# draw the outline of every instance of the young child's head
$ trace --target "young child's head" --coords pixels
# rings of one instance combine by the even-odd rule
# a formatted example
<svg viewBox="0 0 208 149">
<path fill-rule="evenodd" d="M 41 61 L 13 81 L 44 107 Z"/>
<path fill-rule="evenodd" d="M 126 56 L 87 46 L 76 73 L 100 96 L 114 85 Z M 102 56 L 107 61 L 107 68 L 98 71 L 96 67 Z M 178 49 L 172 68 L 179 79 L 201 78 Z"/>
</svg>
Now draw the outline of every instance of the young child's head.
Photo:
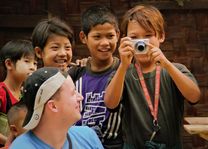
<svg viewBox="0 0 208 149">
<path fill-rule="evenodd" d="M 67 66 L 70 64 L 72 57 L 72 48 L 74 40 L 74 37 L 72 29 L 62 20 L 58 19 L 60 18 L 53 17 L 53 18 L 43 20 L 38 23 L 34 29 L 32 35 L 32 41 L 37 57 L 41 59 L 43 63 L 44 66 L 53 67 L 57 67 L 64 71 L 67 70 Z"/>
<path fill-rule="evenodd" d="M 129 32 L 129 25 L 131 22 L 135 22 L 139 24 L 146 32 L 146 34 L 153 35 L 160 39 L 164 38 L 165 31 L 164 30 L 164 20 L 159 10 L 153 6 L 143 5 L 138 5 L 127 11 L 123 17 L 121 24 L 121 31 L 123 35 L 123 36 L 127 36 L 132 33 Z M 142 38 L 144 38 L 143 36 Z"/>
<path fill-rule="evenodd" d="M 14 137 L 16 137 L 20 135 L 26 131 L 22 126 L 23 123 L 27 112 L 27 108 L 24 103 L 20 100 L 21 101 L 17 103 L 12 106 L 9 110 L 7 114 L 8 122 L 10 128 L 10 132 L 12 133 Z"/>
<path fill-rule="evenodd" d="M 94 5 L 96 6 L 92 6 L 85 11 L 83 12 L 81 20 L 81 27 L 80 38 L 82 42 L 83 43 L 87 45 L 90 51 L 92 58 L 96 57 L 96 59 L 105 60 L 112 56 L 112 53 L 115 51 L 120 32 L 119 33 L 118 21 L 116 16 L 113 11 L 109 8 L 105 6 L 101 5 Z"/>
<path fill-rule="evenodd" d="M 153 6 L 147 5 L 137 5 L 126 12 L 123 17 L 121 24 L 121 28 L 122 36 L 126 36 L 137 41 L 138 41 L 138 39 L 143 41 L 143 43 L 147 42 L 155 47 L 159 48 L 161 43 L 164 42 L 165 38 L 164 24 L 164 20 L 159 10 Z M 141 49 L 140 51 L 136 46 L 135 51 L 134 57 L 137 63 L 144 64 L 147 66 L 154 64 L 154 63 L 151 58 L 151 57 L 148 53 L 148 49 L 152 47 L 148 46 L 145 46 L 145 48 L 146 48 L 144 53 L 141 53 Z M 136 44 L 133 42 L 132 42 L 132 43 Z"/>
<path fill-rule="evenodd" d="M 0 64 L 4 70 L 5 74 L 3 77 L 4 80 L 8 74 L 8 73 L 12 73 L 16 80 L 17 79 L 19 81 L 24 81 L 29 74 L 30 74 L 37 69 L 37 63 L 35 55 L 32 44 L 30 41 L 26 40 L 14 40 L 7 42 L 2 48 L 0 52 Z"/>
<path fill-rule="evenodd" d="M 92 29 L 97 25 L 103 25 L 104 23 L 108 23 L 114 26 L 115 29 L 118 33 L 119 31 L 118 20 L 114 12 L 109 7 L 102 5 L 95 5 L 90 7 L 84 12 L 83 12 L 81 20 L 81 28 L 84 33 L 85 33 L 86 37 L 91 30 Z"/>
</svg>

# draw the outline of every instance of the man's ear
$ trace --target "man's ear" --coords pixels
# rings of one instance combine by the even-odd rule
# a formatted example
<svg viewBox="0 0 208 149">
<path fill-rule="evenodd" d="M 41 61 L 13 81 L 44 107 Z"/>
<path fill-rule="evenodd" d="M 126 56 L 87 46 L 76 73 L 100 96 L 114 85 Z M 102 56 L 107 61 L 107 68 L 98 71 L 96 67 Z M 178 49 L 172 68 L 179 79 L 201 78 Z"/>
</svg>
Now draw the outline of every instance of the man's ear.
<svg viewBox="0 0 208 149">
<path fill-rule="evenodd" d="M 58 112 L 58 109 L 54 101 L 55 100 L 49 100 L 46 104 L 46 105 L 50 110 L 54 112 Z"/>
<path fill-rule="evenodd" d="M 41 48 L 37 47 L 34 48 L 36 56 L 41 59 L 42 57 L 42 52 Z"/>
<path fill-rule="evenodd" d="M 84 32 L 82 31 L 81 30 L 79 34 L 80 40 L 83 44 L 86 44 L 86 38 L 87 38 Z"/>
<path fill-rule="evenodd" d="M 16 137 L 18 136 L 18 131 L 16 126 L 14 125 L 10 125 L 9 128 L 10 126 L 10 130 L 12 134 Z"/>
<path fill-rule="evenodd" d="M 14 65 L 14 64 L 11 60 L 10 58 L 7 58 L 4 62 L 7 69 L 7 70 L 11 70 Z"/>
</svg>

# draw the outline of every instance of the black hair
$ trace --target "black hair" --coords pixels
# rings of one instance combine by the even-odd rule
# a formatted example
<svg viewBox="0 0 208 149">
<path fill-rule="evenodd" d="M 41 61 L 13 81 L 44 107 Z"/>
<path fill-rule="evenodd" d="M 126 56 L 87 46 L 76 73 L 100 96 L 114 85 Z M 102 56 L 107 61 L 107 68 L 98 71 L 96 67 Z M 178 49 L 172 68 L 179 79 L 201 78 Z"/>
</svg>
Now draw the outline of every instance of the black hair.
<svg viewBox="0 0 208 149">
<path fill-rule="evenodd" d="M 74 40 L 74 35 L 73 31 L 70 26 L 66 24 L 67 23 L 63 21 L 56 17 L 52 17 L 52 18 L 41 20 L 36 26 L 33 31 L 32 36 L 32 42 L 34 47 L 38 47 L 42 49 L 40 50 L 43 50 L 47 41 L 47 40 L 50 36 L 56 34 L 54 35 L 59 35 L 67 37 L 73 46 Z"/>
<path fill-rule="evenodd" d="M 14 64 L 23 57 L 28 56 L 34 56 L 35 58 L 35 53 L 33 49 L 32 42 L 28 40 L 12 40 L 8 42 L 1 48 L 0 55 L 0 64 L 4 69 L 4 71 L 6 71 L 5 60 L 9 58 Z"/>
<path fill-rule="evenodd" d="M 81 20 L 81 28 L 85 35 L 89 35 L 88 34 L 92 28 L 93 27 L 99 24 L 109 23 L 115 26 L 116 31 L 119 31 L 118 23 L 118 19 L 117 19 L 116 15 L 113 10 L 106 6 L 102 5 L 93 5 L 83 12 Z"/>
<path fill-rule="evenodd" d="M 7 114 L 8 122 L 9 126 L 10 125 L 14 123 L 19 119 L 19 111 L 23 110 L 27 112 L 27 108 L 25 104 L 21 99 L 20 101 L 16 103 L 13 105 L 12 106 L 9 110 Z"/>
</svg>

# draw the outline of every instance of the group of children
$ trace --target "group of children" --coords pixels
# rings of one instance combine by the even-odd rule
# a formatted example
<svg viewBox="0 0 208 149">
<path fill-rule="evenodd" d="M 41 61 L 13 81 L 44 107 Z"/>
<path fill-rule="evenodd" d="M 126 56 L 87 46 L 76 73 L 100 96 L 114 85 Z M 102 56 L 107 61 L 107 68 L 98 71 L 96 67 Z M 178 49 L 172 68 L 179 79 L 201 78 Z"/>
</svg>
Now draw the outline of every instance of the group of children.
<svg viewBox="0 0 208 149">
<path fill-rule="evenodd" d="M 181 136 L 180 131 L 182 127 L 184 99 L 192 103 L 196 103 L 200 97 L 200 90 L 193 76 L 184 65 L 170 62 L 161 51 L 160 44 L 165 41 L 164 21 L 162 16 L 158 9 L 152 6 L 140 5 L 134 7 L 126 12 L 122 19 L 120 30 L 116 16 L 112 10 L 105 6 L 98 5 L 88 8 L 83 14 L 81 20 L 81 30 L 79 35 L 82 43 L 86 45 L 90 53 L 90 58 L 87 59 L 86 66 L 73 66 L 69 67 L 72 59 L 72 50 L 74 42 L 73 30 L 65 23 L 56 17 L 39 22 L 34 29 L 32 35 L 32 42 L 19 40 L 7 43 L 1 50 L 1 63 L 4 67 L 7 74 L 5 79 L 0 85 L 0 111 L 6 113 L 10 118 L 8 111 L 11 106 L 18 102 L 21 96 L 21 88 L 23 83 L 29 75 L 37 69 L 37 58 L 43 62 L 38 66 L 51 67 L 55 67 L 64 72 L 70 75 L 75 85 L 76 90 L 83 96 L 83 100 L 78 99 L 81 117 L 73 121 L 75 126 L 88 126 L 96 132 L 97 136 L 93 135 L 88 137 L 99 137 L 102 145 L 95 139 L 96 148 L 89 145 L 94 141 L 85 142 L 87 138 L 79 137 L 75 137 L 74 141 L 81 139 L 83 146 L 87 148 L 126 149 L 149 148 L 159 148 L 178 149 L 182 148 Z M 132 42 L 134 39 L 148 39 L 149 43 L 144 41 L 147 49 L 147 53 L 139 53 Z M 50 135 L 45 138 L 42 133 L 38 133 L 34 130 L 32 134 L 47 144 L 52 148 L 57 148 L 50 143 Z M 120 60 L 113 55 L 118 46 Z M 47 82 L 47 79 L 52 78 L 55 74 L 45 77 L 42 83 Z M 62 144 L 64 148 L 69 148 L 70 143 Z M 30 119 L 35 110 L 31 110 L 30 104 Z M 23 87 L 23 98 L 26 102 L 25 96 L 29 93 L 24 93 Z M 8 101 L 7 94 L 12 103 L 7 106 Z M 19 133 L 14 134 L 7 139 L 16 137 Z M 29 80 L 33 80 L 31 75 L 25 83 L 28 84 Z M 40 92 L 34 91 L 34 97 Z M 5 137 L 0 138 L 5 144 Z M 56 92 L 64 83 L 64 81 L 58 87 Z M 50 107 L 47 102 L 44 107 Z M 11 132 L 15 132 L 13 128 L 10 127 Z M 18 139 L 12 147 L 18 144 Z M 54 97 L 52 94 L 47 100 Z M 118 45 L 121 34 L 122 37 Z M 26 127 L 29 129 L 34 129 L 31 127 Z M 78 130 L 73 132 L 78 134 Z M 76 146 L 72 141 L 72 146 Z M 51 108 L 57 104 L 51 105 Z M 43 74 L 40 69 L 39 73 Z M 37 128 L 41 127 L 37 124 Z"/>
</svg>

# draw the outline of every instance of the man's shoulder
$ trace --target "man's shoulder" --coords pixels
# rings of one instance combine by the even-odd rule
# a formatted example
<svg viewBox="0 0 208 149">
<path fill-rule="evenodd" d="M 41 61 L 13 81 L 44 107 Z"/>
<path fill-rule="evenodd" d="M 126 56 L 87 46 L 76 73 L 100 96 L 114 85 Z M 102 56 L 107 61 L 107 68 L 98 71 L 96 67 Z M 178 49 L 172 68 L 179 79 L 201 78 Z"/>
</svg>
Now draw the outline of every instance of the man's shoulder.
<svg viewBox="0 0 208 149">
<path fill-rule="evenodd" d="M 77 148 L 96 149 L 95 148 L 103 149 L 103 147 L 97 135 L 93 129 L 88 127 L 89 126 L 73 126 L 69 129 L 69 133 L 71 140 L 72 138 L 72 141 Z"/>
<path fill-rule="evenodd" d="M 31 136 L 30 134 L 29 136 L 29 132 L 27 132 L 23 134 L 16 138 L 12 143 L 10 147 L 10 149 L 22 149 L 26 148 L 24 149 L 28 148 L 33 149 L 34 147 L 32 143 L 31 144 L 31 140 L 33 140 Z"/>
<path fill-rule="evenodd" d="M 69 134 L 77 133 L 75 134 L 79 133 L 77 134 L 81 133 L 81 135 L 84 135 L 89 133 L 93 133 L 94 130 L 93 130 L 87 126 L 72 126 L 69 130 Z"/>
</svg>

